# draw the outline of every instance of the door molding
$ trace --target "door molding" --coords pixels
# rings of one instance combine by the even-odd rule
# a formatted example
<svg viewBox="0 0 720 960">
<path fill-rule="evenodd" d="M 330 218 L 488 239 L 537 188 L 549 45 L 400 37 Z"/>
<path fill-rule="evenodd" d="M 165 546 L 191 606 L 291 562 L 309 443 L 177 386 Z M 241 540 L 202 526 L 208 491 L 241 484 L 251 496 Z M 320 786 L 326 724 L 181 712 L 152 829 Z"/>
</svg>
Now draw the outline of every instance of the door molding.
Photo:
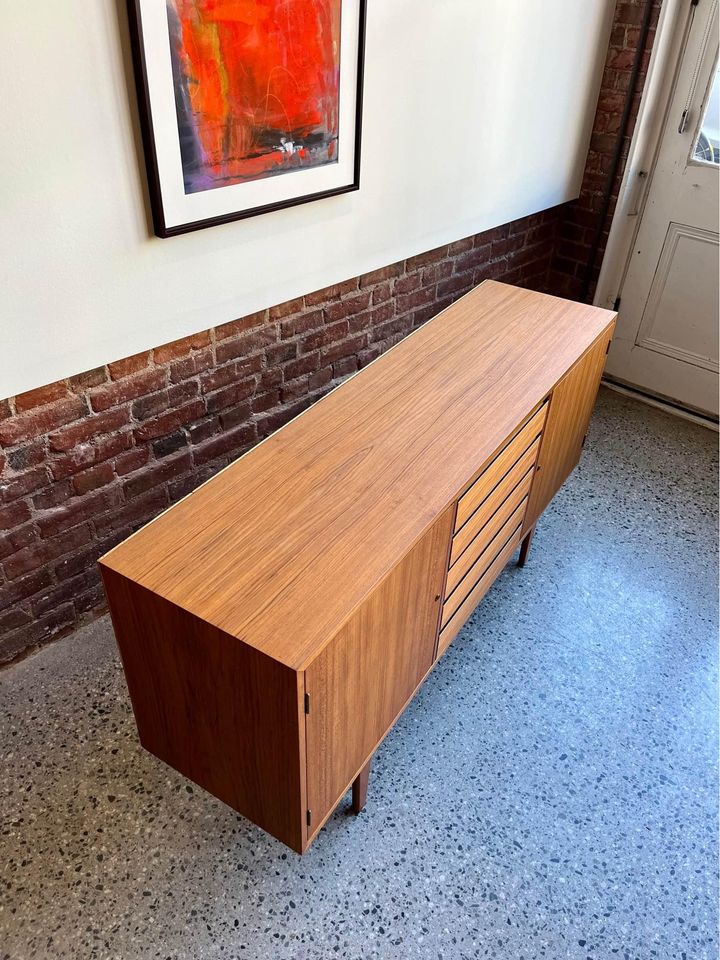
<svg viewBox="0 0 720 960">
<path fill-rule="evenodd" d="M 687 0 L 664 0 L 662 6 L 635 128 L 611 226 L 593 304 L 612 309 L 622 287 L 635 237 L 641 221 L 649 186 L 655 167 L 667 114 L 674 92 L 690 27 L 697 8 Z M 711 0 L 714 7 L 718 0 Z"/>
<path fill-rule="evenodd" d="M 716 248 L 719 244 L 718 236 L 711 231 L 685 224 L 671 222 L 664 241 L 656 271 L 651 284 L 648 297 L 635 341 L 636 346 L 645 348 L 683 362 L 687 362 L 716 373 L 720 371 L 720 365 L 712 358 L 683 349 L 675 344 L 653 337 L 653 330 L 658 308 L 662 299 L 671 266 L 680 240 L 686 239 L 710 244 Z"/>
</svg>

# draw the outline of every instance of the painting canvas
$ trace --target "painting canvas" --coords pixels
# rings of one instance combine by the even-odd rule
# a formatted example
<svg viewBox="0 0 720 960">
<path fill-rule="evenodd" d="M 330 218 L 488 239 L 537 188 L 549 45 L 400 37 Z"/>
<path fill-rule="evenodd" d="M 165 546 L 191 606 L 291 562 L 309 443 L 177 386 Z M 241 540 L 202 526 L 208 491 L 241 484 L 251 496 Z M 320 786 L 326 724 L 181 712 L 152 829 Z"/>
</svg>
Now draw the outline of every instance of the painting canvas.
<svg viewBox="0 0 720 960">
<path fill-rule="evenodd" d="M 146 156 L 156 234 L 167 236 L 359 188 L 359 164 L 364 16 L 364 0 L 129 0 Z"/>
</svg>

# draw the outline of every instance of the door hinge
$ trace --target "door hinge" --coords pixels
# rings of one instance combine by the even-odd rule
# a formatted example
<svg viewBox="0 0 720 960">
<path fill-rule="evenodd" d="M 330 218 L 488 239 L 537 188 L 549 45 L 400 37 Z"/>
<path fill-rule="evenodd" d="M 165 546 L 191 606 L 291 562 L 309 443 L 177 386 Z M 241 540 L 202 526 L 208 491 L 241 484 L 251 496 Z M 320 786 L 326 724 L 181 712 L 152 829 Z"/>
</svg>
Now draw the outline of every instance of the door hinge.
<svg viewBox="0 0 720 960">
<path fill-rule="evenodd" d="M 304 696 L 304 710 L 305 714 L 310 714 L 310 695 L 306 693 Z"/>
<path fill-rule="evenodd" d="M 309 809 L 307 809 L 306 814 L 306 818 L 307 826 L 311 826 L 312 822 L 312 811 Z"/>
<path fill-rule="evenodd" d="M 614 311 L 618 311 L 621 303 L 621 297 L 622 296 L 618 295 L 615 300 L 613 305 L 613 309 Z"/>
</svg>

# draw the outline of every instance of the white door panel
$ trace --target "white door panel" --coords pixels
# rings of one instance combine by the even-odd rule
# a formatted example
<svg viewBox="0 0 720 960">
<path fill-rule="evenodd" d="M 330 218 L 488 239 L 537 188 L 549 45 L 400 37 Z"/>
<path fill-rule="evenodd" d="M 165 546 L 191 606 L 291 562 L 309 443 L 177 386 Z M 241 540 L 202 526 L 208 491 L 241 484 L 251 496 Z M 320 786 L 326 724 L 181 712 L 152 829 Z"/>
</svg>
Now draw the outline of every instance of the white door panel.
<svg viewBox="0 0 720 960">
<path fill-rule="evenodd" d="M 718 257 L 719 152 L 716 148 L 717 110 L 718 0 L 701 0 L 690 28 L 641 219 L 623 283 L 616 336 L 608 358 L 607 372 L 610 376 L 676 402 L 717 416 L 718 410 L 718 327 L 720 272 Z"/>
</svg>

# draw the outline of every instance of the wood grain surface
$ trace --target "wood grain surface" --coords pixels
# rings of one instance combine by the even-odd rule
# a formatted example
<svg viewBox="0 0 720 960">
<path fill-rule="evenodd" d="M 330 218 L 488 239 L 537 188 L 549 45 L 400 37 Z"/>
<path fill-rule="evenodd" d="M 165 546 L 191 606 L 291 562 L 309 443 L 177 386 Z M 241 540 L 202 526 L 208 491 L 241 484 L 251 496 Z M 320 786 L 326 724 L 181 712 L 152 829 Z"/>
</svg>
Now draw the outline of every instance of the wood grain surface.
<svg viewBox="0 0 720 960">
<path fill-rule="evenodd" d="M 607 348 L 615 327 L 611 327 L 585 355 L 581 357 L 553 390 L 548 418 L 542 440 L 536 472 L 524 525 L 526 530 L 535 523 L 561 485 L 573 470 L 579 460 L 606 360 Z"/>
<path fill-rule="evenodd" d="M 131 579 L 219 629 L 294 669 L 303 671 L 458 494 L 614 318 L 610 312 L 488 280 L 104 557 L 101 565 Z"/>
<path fill-rule="evenodd" d="M 305 672 L 305 683 L 311 706 L 306 721 L 308 800 L 314 827 L 326 818 L 389 729 L 433 663 L 448 545 L 452 530 L 453 510 L 448 509 L 318 656 Z"/>
</svg>

